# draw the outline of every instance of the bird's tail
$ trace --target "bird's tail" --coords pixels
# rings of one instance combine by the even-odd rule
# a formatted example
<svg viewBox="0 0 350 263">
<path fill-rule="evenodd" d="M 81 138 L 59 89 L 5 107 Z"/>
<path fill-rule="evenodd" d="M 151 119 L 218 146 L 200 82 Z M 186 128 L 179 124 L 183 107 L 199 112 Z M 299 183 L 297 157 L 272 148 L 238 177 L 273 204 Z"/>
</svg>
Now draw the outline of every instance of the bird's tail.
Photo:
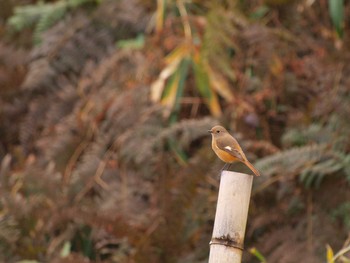
<svg viewBox="0 0 350 263">
<path fill-rule="evenodd" d="M 260 173 L 247 159 L 244 163 L 248 166 L 251 171 L 257 176 L 260 176 Z"/>
</svg>

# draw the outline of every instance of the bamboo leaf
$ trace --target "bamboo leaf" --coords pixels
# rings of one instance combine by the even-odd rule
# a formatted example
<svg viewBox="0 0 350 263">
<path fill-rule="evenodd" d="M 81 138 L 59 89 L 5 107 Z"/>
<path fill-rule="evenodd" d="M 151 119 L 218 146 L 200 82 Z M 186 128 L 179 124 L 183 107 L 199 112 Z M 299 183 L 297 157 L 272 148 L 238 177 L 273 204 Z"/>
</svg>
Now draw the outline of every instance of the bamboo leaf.
<svg viewBox="0 0 350 263">
<path fill-rule="evenodd" d="M 169 80 L 166 84 L 164 90 L 161 101 L 161 104 L 169 108 L 169 109 L 173 108 L 176 99 L 177 89 L 179 85 L 180 80 L 179 78 L 179 74 L 175 73 L 175 74 L 171 76 Z"/>
<path fill-rule="evenodd" d="M 207 72 L 200 61 L 199 62 L 193 61 L 194 70 L 196 85 L 197 88 L 201 94 L 210 111 L 213 116 L 218 117 L 222 114 L 221 109 L 216 93 L 212 90 Z"/>
<path fill-rule="evenodd" d="M 176 60 L 175 60 L 163 69 L 160 74 L 158 79 L 156 81 L 152 83 L 151 88 L 151 99 L 153 102 L 157 102 L 160 101 L 161 98 L 164 90 L 165 84 L 166 79 L 167 79 L 177 70 L 178 66 L 181 61 L 182 60 L 178 59 Z"/>
<path fill-rule="evenodd" d="M 166 0 L 157 0 L 156 20 L 156 32 L 158 32 L 162 31 L 164 23 L 166 7 Z"/>
<path fill-rule="evenodd" d="M 180 108 L 180 101 L 183 95 L 183 93 L 185 85 L 185 81 L 187 77 L 190 60 L 186 58 L 182 60 L 179 66 L 179 68 L 177 72 L 179 78 L 178 89 L 177 87 L 176 97 L 176 101 L 174 107 L 177 112 Z"/>
<path fill-rule="evenodd" d="M 334 254 L 332 249 L 327 243 L 326 247 L 327 249 L 327 263 L 333 263 L 335 262 L 333 256 L 334 258 Z"/>
<path fill-rule="evenodd" d="M 150 98 L 151 96 L 151 101 L 156 102 L 157 102 L 161 99 L 165 84 L 165 80 L 160 78 L 159 78 L 151 84 L 151 91 Z"/>
<path fill-rule="evenodd" d="M 208 73 L 209 78 L 211 87 L 221 96 L 227 101 L 230 102 L 234 99 L 234 97 L 229 86 L 227 82 L 221 75 L 214 72 L 210 66 L 206 63 L 206 65 L 205 66 Z"/>
<path fill-rule="evenodd" d="M 173 111 L 176 115 L 180 108 L 180 101 L 183 94 L 183 92 L 185 84 L 185 80 L 187 77 L 188 71 L 189 59 L 183 59 L 180 63 L 176 71 L 170 78 L 169 82 L 166 84 L 161 101 L 162 105 L 166 106 L 168 110 L 165 114 L 166 118 Z"/>
<path fill-rule="evenodd" d="M 157 80 L 151 84 L 151 99 L 153 102 L 157 102 L 161 100 L 163 105 L 165 104 L 172 105 L 171 101 L 172 101 L 168 95 L 172 93 L 169 91 L 173 88 L 170 88 L 174 80 L 170 80 L 166 85 L 166 80 L 176 72 L 179 68 L 180 63 L 185 59 L 189 57 L 190 51 L 190 47 L 186 44 L 182 44 L 175 49 L 165 58 L 165 62 L 167 65 L 161 72 Z M 169 98 L 164 101 L 162 100 L 167 97 Z M 178 84 L 173 84 L 175 86 Z"/>
<path fill-rule="evenodd" d="M 197 87 L 201 94 L 204 98 L 209 99 L 211 96 L 212 91 L 211 91 L 210 87 L 209 78 L 204 68 L 203 67 L 202 63 L 198 62 L 194 62 L 194 70 L 196 83 Z"/>
<path fill-rule="evenodd" d="M 265 263 L 267 262 L 264 256 L 254 247 L 250 249 L 249 252 L 257 258 L 261 263 Z"/>
<path fill-rule="evenodd" d="M 165 61 L 166 64 L 170 64 L 178 60 L 178 61 L 185 58 L 190 56 L 191 48 L 187 43 L 183 43 L 185 44 L 181 44 L 171 52 L 171 53 L 166 56 Z"/>
<path fill-rule="evenodd" d="M 332 22 L 336 30 L 337 34 L 341 39 L 343 35 L 344 19 L 344 0 L 328 0 L 329 7 L 329 11 Z"/>
</svg>

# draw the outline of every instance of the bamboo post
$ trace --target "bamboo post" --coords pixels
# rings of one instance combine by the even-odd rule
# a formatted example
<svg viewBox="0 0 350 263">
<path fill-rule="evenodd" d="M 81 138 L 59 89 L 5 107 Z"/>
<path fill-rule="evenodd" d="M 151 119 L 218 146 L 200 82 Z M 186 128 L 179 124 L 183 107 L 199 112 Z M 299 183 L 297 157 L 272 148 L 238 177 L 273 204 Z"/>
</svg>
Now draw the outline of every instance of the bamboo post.
<svg viewBox="0 0 350 263">
<path fill-rule="evenodd" d="M 224 170 L 221 174 L 220 184 L 213 233 L 210 245 L 209 263 L 240 263 L 242 257 L 246 225 L 253 178 L 251 175 Z"/>
</svg>

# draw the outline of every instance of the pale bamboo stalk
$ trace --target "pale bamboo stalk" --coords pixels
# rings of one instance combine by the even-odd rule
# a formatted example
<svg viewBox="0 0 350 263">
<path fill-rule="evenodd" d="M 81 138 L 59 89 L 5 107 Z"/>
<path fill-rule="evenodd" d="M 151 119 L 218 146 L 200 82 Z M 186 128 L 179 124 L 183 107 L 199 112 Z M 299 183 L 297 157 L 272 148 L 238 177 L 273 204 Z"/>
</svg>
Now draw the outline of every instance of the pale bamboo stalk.
<svg viewBox="0 0 350 263">
<path fill-rule="evenodd" d="M 224 170 L 221 174 L 221 176 L 217 206 L 212 239 L 210 243 L 210 248 L 209 263 L 240 263 L 242 257 L 246 225 L 253 178 L 251 175 Z"/>
</svg>

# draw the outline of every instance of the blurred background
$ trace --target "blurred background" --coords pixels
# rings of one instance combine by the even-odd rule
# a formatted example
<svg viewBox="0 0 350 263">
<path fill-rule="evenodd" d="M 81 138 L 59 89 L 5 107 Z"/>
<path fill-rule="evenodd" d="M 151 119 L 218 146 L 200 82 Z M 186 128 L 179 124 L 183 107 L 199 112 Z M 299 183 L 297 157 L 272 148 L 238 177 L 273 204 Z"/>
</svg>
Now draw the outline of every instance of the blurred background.
<svg viewBox="0 0 350 263">
<path fill-rule="evenodd" d="M 180 262 L 184 263 L 207 262 L 216 206 L 220 170 L 224 165 L 211 150 L 209 129 L 216 124 L 222 124 L 238 139 L 248 158 L 261 172 L 263 176 L 254 179 L 245 243 L 244 262 L 292 263 L 297 262 L 350 262 L 350 87 L 349 2 L 340 0 L 227 0 L 223 1 L 171 0 L 0 0 L 0 262 L 131 262 Z M 243 165 L 237 164 L 232 169 L 241 172 L 250 172 Z"/>
</svg>

